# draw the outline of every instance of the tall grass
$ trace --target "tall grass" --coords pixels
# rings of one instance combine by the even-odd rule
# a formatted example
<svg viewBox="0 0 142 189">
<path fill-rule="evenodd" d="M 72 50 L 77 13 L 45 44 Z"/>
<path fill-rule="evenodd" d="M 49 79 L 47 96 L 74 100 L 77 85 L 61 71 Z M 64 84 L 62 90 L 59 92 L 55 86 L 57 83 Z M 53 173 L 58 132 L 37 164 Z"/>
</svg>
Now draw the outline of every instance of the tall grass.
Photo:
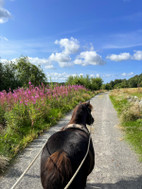
<svg viewBox="0 0 142 189">
<path fill-rule="evenodd" d="M 46 130 L 51 126 L 55 124 L 64 114 L 72 109 L 81 101 L 85 101 L 91 98 L 95 94 L 87 90 L 83 86 L 79 85 L 58 86 L 50 87 L 43 85 L 39 87 L 34 87 L 29 81 L 29 88 L 26 89 L 20 88 L 11 92 L 10 90 L 8 93 L 5 91 L 0 92 L 0 157 L 4 157 L 0 159 L 0 171 L 3 167 L 1 163 L 5 161 L 7 165 L 7 159 L 13 158 L 16 154 L 41 133 Z"/>
<path fill-rule="evenodd" d="M 110 95 L 110 98 L 114 106 L 117 111 L 120 118 L 122 128 L 125 133 L 125 136 L 126 140 L 130 142 L 135 150 L 139 155 L 140 159 L 141 162 L 142 160 L 142 105 L 141 107 L 142 101 L 142 88 L 138 88 L 140 89 L 123 89 L 113 90 Z"/>
</svg>

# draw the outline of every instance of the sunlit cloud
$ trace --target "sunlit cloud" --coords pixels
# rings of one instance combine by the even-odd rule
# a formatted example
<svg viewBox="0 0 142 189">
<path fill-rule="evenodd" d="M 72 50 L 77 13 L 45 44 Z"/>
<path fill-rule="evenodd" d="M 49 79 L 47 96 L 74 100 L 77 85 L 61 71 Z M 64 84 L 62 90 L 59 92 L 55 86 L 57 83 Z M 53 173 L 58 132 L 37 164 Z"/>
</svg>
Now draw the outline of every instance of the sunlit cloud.
<svg viewBox="0 0 142 189">
<path fill-rule="evenodd" d="M 125 73 L 120 74 L 125 77 L 126 77 L 134 75 L 134 73 L 133 72 L 127 73 L 123 72 Z"/>
<path fill-rule="evenodd" d="M 134 56 L 133 54 L 133 59 L 136 60 L 142 60 L 142 51 L 135 51 Z"/>
<path fill-rule="evenodd" d="M 59 44 L 60 46 L 64 48 L 62 52 L 63 53 L 67 55 L 73 54 L 77 53 L 80 47 L 79 42 L 78 40 L 72 37 L 70 39 L 66 38 L 60 40 L 56 40 L 55 43 L 55 44 Z"/>
<path fill-rule="evenodd" d="M 2 24 L 8 21 L 9 19 L 10 17 L 11 19 L 11 14 L 7 9 L 3 8 L 4 2 L 3 0 L 0 0 L 0 24 Z"/>
<path fill-rule="evenodd" d="M 126 52 L 118 54 L 112 54 L 107 56 L 106 58 L 112 61 L 118 61 L 116 62 L 130 60 L 135 60 L 139 61 L 142 60 L 142 51 L 133 51 L 135 52 L 132 56 L 130 53 Z"/>
<path fill-rule="evenodd" d="M 95 51 L 83 51 L 85 52 L 81 52 L 79 56 L 74 60 L 74 64 L 77 64 L 85 66 L 88 65 L 104 65 L 105 63 L 101 57 L 102 56 L 98 55 Z"/>
<path fill-rule="evenodd" d="M 120 55 L 112 54 L 110 55 L 105 58 L 112 60 L 113 61 L 122 61 L 131 59 L 131 57 L 130 53 L 125 53 L 127 52 L 123 53 L 118 54 Z"/>
<path fill-rule="evenodd" d="M 0 40 L 8 41 L 8 38 L 4 37 L 6 36 L 1 36 L 0 34 Z"/>
</svg>

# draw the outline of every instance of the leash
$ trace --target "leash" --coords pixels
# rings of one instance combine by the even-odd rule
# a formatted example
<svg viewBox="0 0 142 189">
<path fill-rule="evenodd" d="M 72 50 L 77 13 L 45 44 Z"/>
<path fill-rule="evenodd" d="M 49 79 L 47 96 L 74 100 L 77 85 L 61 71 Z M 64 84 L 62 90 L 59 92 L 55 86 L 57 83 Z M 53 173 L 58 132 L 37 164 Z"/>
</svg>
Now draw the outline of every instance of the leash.
<svg viewBox="0 0 142 189">
<path fill-rule="evenodd" d="M 42 151 L 47 142 L 48 141 L 46 141 L 43 146 L 39 152 L 30 164 L 27 168 L 22 174 L 16 182 L 11 188 L 12 189 L 14 189 L 18 184 L 24 176 L 26 173 L 30 168 L 38 157 Z"/>
<path fill-rule="evenodd" d="M 64 189 L 67 189 L 71 184 L 78 173 L 84 162 L 88 154 L 90 145 L 91 135 L 91 128 L 89 132 L 89 137 L 87 150 L 85 155 L 79 166 L 76 171 L 72 177 L 69 181 L 67 185 L 66 185 Z M 39 152 L 30 164 L 26 169 L 15 183 L 11 188 L 12 189 L 14 189 L 18 184 L 27 172 L 31 167 L 42 151 L 47 142 L 48 141 L 46 141 L 43 146 Z"/>
<path fill-rule="evenodd" d="M 63 188 L 66 189 L 71 185 L 71 184 L 78 173 L 84 162 L 88 154 L 90 145 L 91 135 L 91 128 L 89 132 L 89 137 L 87 150 L 85 155 L 79 166 L 76 171 L 72 177 L 69 181 L 68 184 Z"/>
</svg>

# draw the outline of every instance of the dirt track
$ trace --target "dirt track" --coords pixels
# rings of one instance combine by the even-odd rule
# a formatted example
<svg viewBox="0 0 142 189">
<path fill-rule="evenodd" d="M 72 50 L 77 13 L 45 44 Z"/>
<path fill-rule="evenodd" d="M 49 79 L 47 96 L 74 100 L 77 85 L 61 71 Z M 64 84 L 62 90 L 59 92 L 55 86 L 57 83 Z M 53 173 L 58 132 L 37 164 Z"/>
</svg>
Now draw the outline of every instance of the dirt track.
<svg viewBox="0 0 142 189">
<path fill-rule="evenodd" d="M 123 140 L 123 136 L 121 132 L 118 127 L 118 123 L 119 123 L 116 112 L 113 107 L 110 101 L 108 94 L 100 94 L 95 97 L 90 101 L 94 108 L 93 113 L 95 118 L 95 122 L 92 128 L 92 137 L 94 145 L 96 155 L 95 159 L 96 163 L 95 168 L 88 178 L 87 189 L 96 189 L 94 188 L 107 189 L 142 189 L 142 164 L 139 163 L 137 155 L 131 150 L 129 145 Z M 7 173 L 4 177 L 0 178 L 0 189 L 10 189 L 32 160 L 38 152 L 43 144 L 48 138 L 52 134 L 58 130 L 64 125 L 69 122 L 72 113 L 70 113 L 54 127 L 51 128 L 49 132 L 46 133 L 33 142 L 25 149 L 23 153 L 19 155 Z M 39 172 L 40 156 L 34 164 L 21 181 L 17 186 L 16 189 L 42 189 L 40 182 Z"/>
</svg>

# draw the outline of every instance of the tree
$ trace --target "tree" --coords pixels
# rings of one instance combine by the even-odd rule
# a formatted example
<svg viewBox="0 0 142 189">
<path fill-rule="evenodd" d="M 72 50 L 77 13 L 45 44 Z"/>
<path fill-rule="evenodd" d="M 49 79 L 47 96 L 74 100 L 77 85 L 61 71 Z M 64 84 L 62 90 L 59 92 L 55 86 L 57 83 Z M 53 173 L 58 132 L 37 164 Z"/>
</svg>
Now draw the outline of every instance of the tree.
<svg viewBox="0 0 142 189">
<path fill-rule="evenodd" d="M 47 80 L 45 75 L 41 69 L 39 65 L 38 67 L 30 63 L 27 57 L 22 57 L 17 60 L 16 71 L 16 73 L 20 87 L 23 86 L 28 86 L 29 81 L 35 86 L 37 86 L 41 84 L 42 83 L 46 83 Z"/>
<path fill-rule="evenodd" d="M 102 84 L 103 82 L 101 78 L 89 78 L 89 75 L 85 75 L 87 76 L 85 77 L 81 75 L 82 76 L 74 76 L 74 77 L 72 76 L 68 77 L 66 84 L 70 84 L 75 85 L 75 84 L 80 85 L 82 85 L 87 88 L 93 90 L 97 90 L 101 89 Z"/>
<path fill-rule="evenodd" d="M 101 78 L 91 78 L 91 89 L 93 90 L 97 90 L 101 89 L 101 88 L 103 81 Z"/>
<path fill-rule="evenodd" d="M 16 88 L 18 84 L 17 81 L 18 83 L 15 73 L 15 64 L 11 62 L 12 63 L 5 63 L 7 64 L 0 63 L 0 91 L 3 90 L 4 90 L 8 91 L 10 87 L 11 91 L 12 90 Z"/>
</svg>

